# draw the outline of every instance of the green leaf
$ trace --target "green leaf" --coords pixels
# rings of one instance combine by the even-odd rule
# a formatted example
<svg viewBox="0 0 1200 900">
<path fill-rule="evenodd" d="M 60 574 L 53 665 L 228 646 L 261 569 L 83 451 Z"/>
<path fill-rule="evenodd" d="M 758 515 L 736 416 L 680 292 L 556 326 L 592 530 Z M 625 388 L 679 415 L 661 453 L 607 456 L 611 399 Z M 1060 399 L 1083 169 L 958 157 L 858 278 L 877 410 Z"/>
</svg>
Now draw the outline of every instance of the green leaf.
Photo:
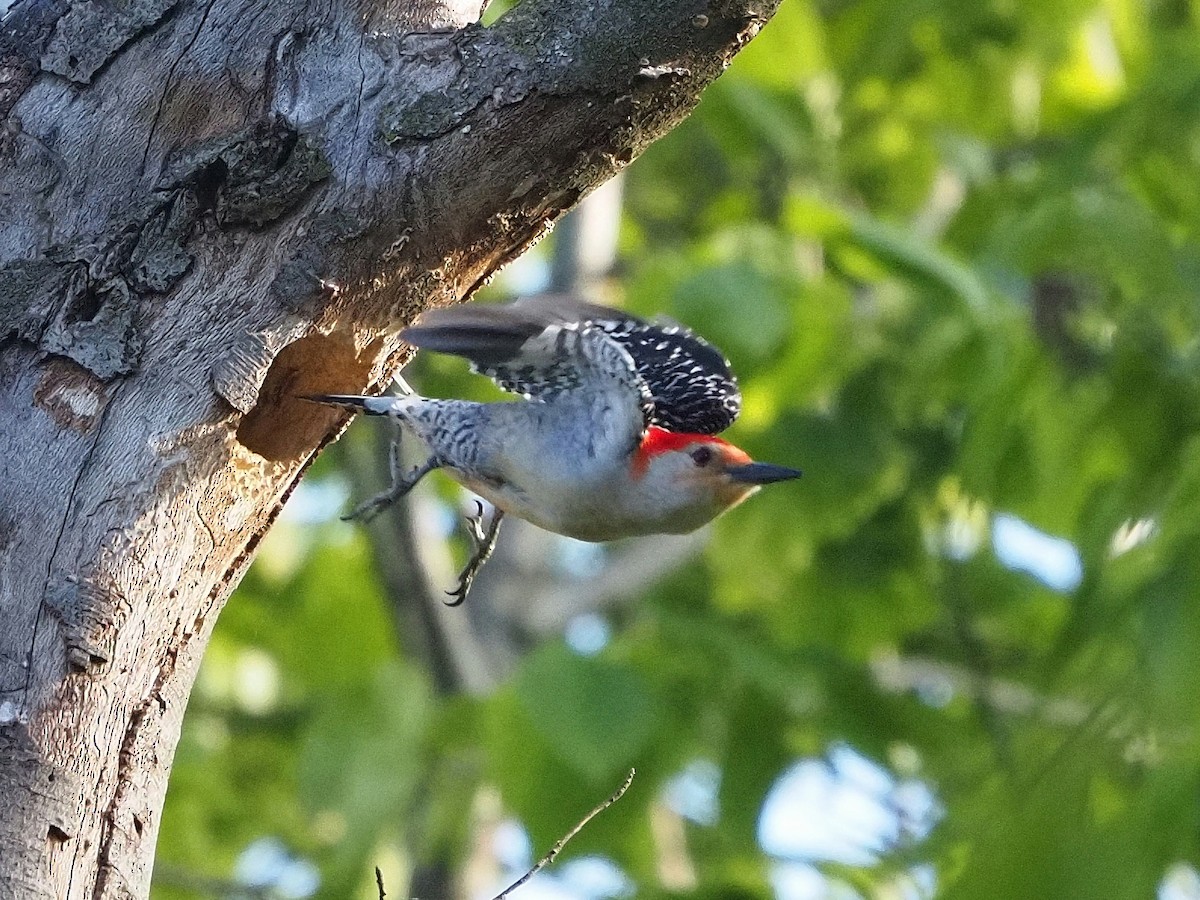
<svg viewBox="0 0 1200 900">
<path fill-rule="evenodd" d="M 549 644 L 533 653 L 525 662 L 516 681 L 517 697 L 532 726 L 565 764 L 594 780 L 633 765 L 655 728 L 656 717 L 654 700 L 636 673 L 600 658 L 579 656 L 560 644 Z"/>
</svg>

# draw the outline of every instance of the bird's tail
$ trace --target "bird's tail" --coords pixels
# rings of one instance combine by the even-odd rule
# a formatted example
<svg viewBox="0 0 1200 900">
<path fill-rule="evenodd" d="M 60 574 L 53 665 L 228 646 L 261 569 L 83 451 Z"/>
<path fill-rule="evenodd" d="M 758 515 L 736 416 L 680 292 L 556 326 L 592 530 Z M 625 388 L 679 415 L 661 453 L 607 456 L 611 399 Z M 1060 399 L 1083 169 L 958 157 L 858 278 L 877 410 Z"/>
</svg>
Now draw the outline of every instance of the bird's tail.
<svg viewBox="0 0 1200 900">
<path fill-rule="evenodd" d="M 399 398 L 392 396 L 372 396 L 329 394 L 315 394 L 313 395 L 300 395 L 300 399 L 311 402 L 340 407 L 371 415 L 386 415 L 394 411 L 395 403 Z"/>
</svg>

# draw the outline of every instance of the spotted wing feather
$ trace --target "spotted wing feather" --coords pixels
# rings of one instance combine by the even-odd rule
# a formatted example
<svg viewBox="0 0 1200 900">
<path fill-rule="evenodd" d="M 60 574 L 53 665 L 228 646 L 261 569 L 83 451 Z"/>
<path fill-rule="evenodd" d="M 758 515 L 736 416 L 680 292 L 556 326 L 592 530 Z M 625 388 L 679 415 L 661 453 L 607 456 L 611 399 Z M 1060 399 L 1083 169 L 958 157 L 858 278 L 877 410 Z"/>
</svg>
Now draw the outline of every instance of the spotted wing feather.
<svg viewBox="0 0 1200 900">
<path fill-rule="evenodd" d="M 675 432 L 717 434 L 734 422 L 740 409 L 740 393 L 729 364 L 720 351 L 681 325 L 651 323 L 617 310 L 567 297 L 546 295 L 499 307 L 469 305 L 431 312 L 404 334 L 407 340 L 424 348 L 468 357 L 477 371 L 494 379 L 502 388 L 543 402 L 576 390 L 599 374 L 606 381 L 614 380 L 636 395 L 646 426 L 655 425 Z"/>
<path fill-rule="evenodd" d="M 602 329 L 539 304 L 520 303 L 501 307 L 468 305 L 431 312 L 403 333 L 406 340 L 420 348 L 467 357 L 475 371 L 488 376 L 504 389 L 543 403 L 586 388 L 627 398 L 630 405 L 635 405 L 644 421 L 651 415 L 652 398 L 628 351 Z"/>
<path fill-rule="evenodd" d="M 630 317 L 595 323 L 629 352 L 652 397 L 653 409 L 649 423 L 676 432 L 716 434 L 728 428 L 735 420 L 740 410 L 741 395 L 728 362 L 720 351 L 682 326 L 654 324 Z"/>
<path fill-rule="evenodd" d="M 518 355 L 506 362 L 487 363 L 473 361 L 474 370 L 490 377 L 504 389 L 543 402 L 601 383 L 618 384 L 636 399 L 644 419 L 652 414 L 653 401 L 648 388 L 628 351 L 604 332 L 589 323 L 549 324 L 541 334 L 525 343 Z"/>
<path fill-rule="evenodd" d="M 740 413 L 741 394 L 728 361 L 718 349 L 683 326 L 670 322 L 652 323 L 616 309 L 586 302 L 570 296 L 545 294 L 524 299 L 512 307 L 564 322 L 583 322 L 600 328 L 628 352 L 649 394 L 652 406 L 645 423 L 679 433 L 717 434 L 730 426 Z"/>
</svg>

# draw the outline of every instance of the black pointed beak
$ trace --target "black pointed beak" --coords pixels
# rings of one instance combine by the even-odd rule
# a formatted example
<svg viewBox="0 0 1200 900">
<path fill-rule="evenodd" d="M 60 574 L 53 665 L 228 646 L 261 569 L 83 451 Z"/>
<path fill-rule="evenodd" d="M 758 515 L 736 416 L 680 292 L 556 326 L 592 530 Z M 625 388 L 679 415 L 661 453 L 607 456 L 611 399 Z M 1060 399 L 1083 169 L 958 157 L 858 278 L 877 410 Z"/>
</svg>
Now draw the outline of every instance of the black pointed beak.
<svg viewBox="0 0 1200 900">
<path fill-rule="evenodd" d="M 798 478 L 802 475 L 801 471 L 796 469 L 767 463 L 754 462 L 748 464 L 726 468 L 725 473 L 734 480 L 745 483 L 760 485 Z"/>
</svg>

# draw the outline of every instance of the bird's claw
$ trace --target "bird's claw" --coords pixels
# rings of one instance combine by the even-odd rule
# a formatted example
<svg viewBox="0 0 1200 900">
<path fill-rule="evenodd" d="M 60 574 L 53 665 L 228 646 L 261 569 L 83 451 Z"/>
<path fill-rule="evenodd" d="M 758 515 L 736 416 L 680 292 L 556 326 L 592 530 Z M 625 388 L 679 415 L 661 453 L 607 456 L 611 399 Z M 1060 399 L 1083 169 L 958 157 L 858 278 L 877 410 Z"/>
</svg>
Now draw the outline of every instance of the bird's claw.
<svg viewBox="0 0 1200 900">
<path fill-rule="evenodd" d="M 348 513 L 340 516 L 340 521 L 360 521 L 365 524 L 370 522 L 384 509 L 399 500 L 404 494 L 395 494 L 390 490 L 381 493 L 361 503 Z"/>
<path fill-rule="evenodd" d="M 425 466 L 415 467 L 406 477 L 395 481 L 391 487 L 359 504 L 350 512 L 341 517 L 343 521 L 360 520 L 365 523 L 369 522 L 386 508 L 397 502 L 410 492 L 420 478 L 429 470 Z"/>
<path fill-rule="evenodd" d="M 474 501 L 476 512 L 465 517 L 468 524 L 469 531 L 474 540 L 476 548 L 486 540 L 486 535 L 482 525 L 484 509 L 483 503 L 478 499 Z"/>
<path fill-rule="evenodd" d="M 395 503 L 408 494 L 423 477 L 442 464 L 435 456 L 401 476 L 400 442 L 398 438 L 392 445 L 389 455 L 389 467 L 393 484 L 386 490 L 368 499 L 340 518 L 344 521 L 357 520 L 369 522 L 387 507 Z"/>
<path fill-rule="evenodd" d="M 484 507 L 480 501 L 475 500 L 476 512 L 466 516 L 468 530 L 474 545 L 471 555 L 459 575 L 457 586 L 453 590 L 444 592 L 451 598 L 443 602 L 448 606 L 458 606 L 464 601 L 475 578 L 485 562 L 490 558 L 495 547 L 503 514 L 500 509 L 496 508 L 486 531 L 483 526 Z"/>
</svg>

